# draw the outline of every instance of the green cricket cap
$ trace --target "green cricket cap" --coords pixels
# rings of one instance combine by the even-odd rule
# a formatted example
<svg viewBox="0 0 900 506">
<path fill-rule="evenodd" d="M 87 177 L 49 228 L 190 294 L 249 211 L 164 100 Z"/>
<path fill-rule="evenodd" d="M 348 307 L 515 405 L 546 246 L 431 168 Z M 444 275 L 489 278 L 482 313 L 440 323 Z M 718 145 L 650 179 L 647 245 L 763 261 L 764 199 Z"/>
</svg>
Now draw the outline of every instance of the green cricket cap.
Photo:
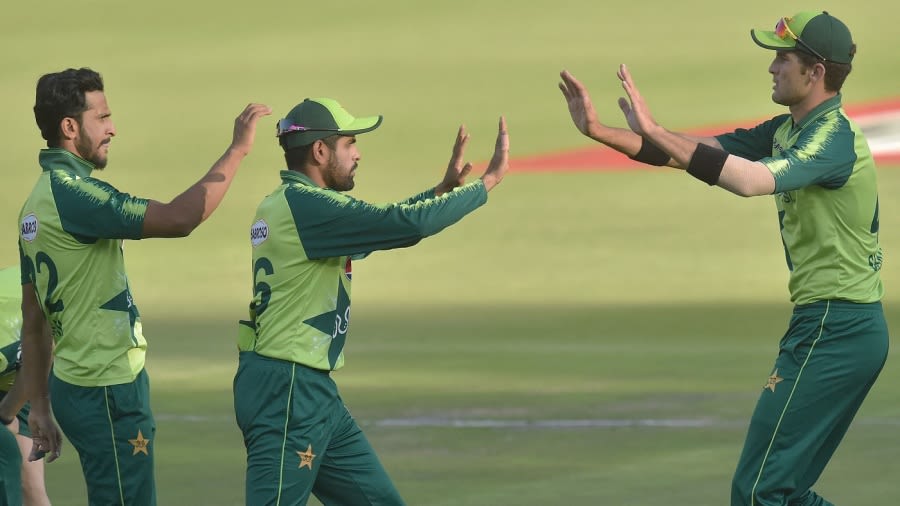
<svg viewBox="0 0 900 506">
<path fill-rule="evenodd" d="M 766 31 L 751 29 L 751 36 L 755 43 L 763 48 L 777 50 L 799 50 L 828 61 L 846 64 L 851 63 L 855 52 L 851 35 L 847 26 L 838 19 L 826 12 L 812 12 L 808 11 L 799 13 L 791 17 L 781 18 L 776 24 L 775 31 Z"/>
<path fill-rule="evenodd" d="M 336 101 L 328 98 L 308 98 L 296 106 L 283 119 L 279 120 L 277 127 L 277 135 L 282 148 L 286 150 L 311 144 L 317 140 L 333 135 L 352 136 L 376 129 L 381 123 L 384 118 L 380 115 L 355 118 Z"/>
</svg>

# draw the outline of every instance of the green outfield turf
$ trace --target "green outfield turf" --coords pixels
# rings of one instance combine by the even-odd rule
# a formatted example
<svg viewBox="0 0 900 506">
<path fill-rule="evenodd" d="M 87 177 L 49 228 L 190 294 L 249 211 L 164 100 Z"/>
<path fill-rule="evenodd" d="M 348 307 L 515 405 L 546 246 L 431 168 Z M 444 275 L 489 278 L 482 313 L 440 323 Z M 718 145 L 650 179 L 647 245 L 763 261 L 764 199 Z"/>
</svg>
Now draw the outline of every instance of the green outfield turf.
<svg viewBox="0 0 900 506">
<path fill-rule="evenodd" d="M 232 415 L 231 382 L 236 365 L 235 330 L 250 297 L 248 228 L 256 203 L 277 184 L 282 158 L 274 139 L 274 121 L 305 97 L 333 96 L 355 114 L 385 114 L 383 127 L 359 138 L 361 160 L 354 196 L 378 203 L 404 198 L 438 182 L 460 122 L 473 134 L 468 154 L 476 163 L 489 157 L 500 113 L 508 118 L 514 157 L 589 146 L 572 126 L 556 84 L 560 69 L 570 69 L 590 87 L 601 115 L 622 126 L 616 65 L 627 62 L 660 123 L 676 129 L 728 123 L 780 113 L 771 100 L 770 53 L 755 47 L 748 32 L 811 5 L 766 0 L 750 3 L 702 2 L 477 1 L 437 2 L 351 0 L 344 2 L 52 2 L 5 5 L 0 21 L 0 98 L 5 115 L 0 131 L 6 159 L 0 213 L 8 234 L 0 265 L 17 263 L 15 240 L 18 210 L 37 175 L 37 152 L 43 145 L 31 114 L 36 78 L 43 72 L 88 65 L 103 73 L 118 135 L 111 144 L 109 168 L 100 175 L 124 191 L 166 201 L 194 182 L 227 147 L 234 118 L 250 100 L 274 107 L 220 210 L 188 239 L 129 241 L 125 247 L 132 290 L 143 317 L 158 433 L 154 440 L 160 505 L 243 505 L 243 445 Z M 784 259 L 772 198 L 742 199 L 665 169 L 603 173 L 513 173 L 491 194 L 488 205 L 447 231 L 410 249 L 378 253 L 354 265 L 354 319 L 346 349 L 347 366 L 334 375 L 349 407 L 364 428 L 410 505 L 724 505 L 751 409 L 767 377 L 790 312 Z M 816 490 L 840 505 L 875 506 L 899 495 L 896 434 L 900 424 L 900 373 L 894 354 Z M 844 95 L 850 104 L 898 96 L 896 20 L 900 7 L 887 0 L 862 1 L 851 6 L 831 1 L 820 5 L 849 24 L 860 49 Z M 900 328 L 900 207 L 900 167 L 880 167 L 886 311 L 895 334 Z M 77 457 L 70 447 L 46 471 L 54 506 L 86 503 Z"/>
</svg>

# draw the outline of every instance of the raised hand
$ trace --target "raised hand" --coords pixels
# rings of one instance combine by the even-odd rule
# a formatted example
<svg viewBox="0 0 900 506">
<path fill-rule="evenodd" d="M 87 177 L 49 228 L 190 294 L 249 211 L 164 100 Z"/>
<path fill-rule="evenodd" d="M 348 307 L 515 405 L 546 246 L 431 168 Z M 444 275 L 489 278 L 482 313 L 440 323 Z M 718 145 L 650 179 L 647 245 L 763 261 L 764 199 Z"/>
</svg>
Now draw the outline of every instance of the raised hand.
<svg viewBox="0 0 900 506">
<path fill-rule="evenodd" d="M 261 117 L 270 115 L 272 111 L 268 106 L 262 104 L 250 103 L 235 120 L 233 136 L 231 147 L 244 154 L 249 154 L 254 142 L 257 123 Z"/>
<path fill-rule="evenodd" d="M 494 153 L 485 172 L 481 178 L 488 192 L 502 180 L 509 168 L 509 140 L 506 121 L 502 115 L 499 120 L 498 134 L 496 140 Z"/>
<path fill-rule="evenodd" d="M 652 116 L 647 105 L 636 86 L 625 64 L 621 64 L 617 74 L 628 96 L 628 101 L 624 98 L 619 98 L 618 103 L 632 131 L 643 136 L 650 133 L 659 126 L 655 121 Z"/>
<path fill-rule="evenodd" d="M 460 126 L 457 135 L 453 148 L 451 158 L 448 164 L 443 180 L 435 188 L 435 194 L 438 196 L 450 191 L 459 186 L 465 184 L 465 180 L 472 168 L 471 163 L 463 163 L 465 148 L 469 140 L 469 136 L 464 126 Z"/>
<path fill-rule="evenodd" d="M 592 126 L 600 123 L 598 117 L 589 94 L 583 84 L 567 71 L 561 71 L 560 76 L 563 81 L 559 83 L 559 87 L 566 99 L 570 115 L 577 129 L 583 134 L 590 137 Z"/>
</svg>

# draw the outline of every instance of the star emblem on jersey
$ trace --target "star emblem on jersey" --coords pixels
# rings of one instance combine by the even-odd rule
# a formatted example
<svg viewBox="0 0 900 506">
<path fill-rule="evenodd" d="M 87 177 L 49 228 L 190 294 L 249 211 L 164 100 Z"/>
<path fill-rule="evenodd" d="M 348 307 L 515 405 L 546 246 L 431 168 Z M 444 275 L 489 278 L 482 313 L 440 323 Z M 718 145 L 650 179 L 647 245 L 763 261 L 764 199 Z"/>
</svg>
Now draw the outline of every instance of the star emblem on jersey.
<svg viewBox="0 0 900 506">
<path fill-rule="evenodd" d="M 783 381 L 782 377 L 778 376 L 778 369 L 776 369 L 768 379 L 766 386 L 763 388 L 768 389 L 774 393 L 776 388 L 777 384 Z"/>
<path fill-rule="evenodd" d="M 327 335 L 332 336 L 332 342 L 329 348 L 329 353 L 328 357 L 331 368 L 335 366 L 344 345 L 349 324 L 350 310 L 350 299 L 348 294 L 344 287 L 342 280 L 338 279 L 337 296 L 335 304 L 335 309 L 305 320 L 303 323 L 312 327 Z"/>
<path fill-rule="evenodd" d="M 129 316 L 129 321 L 131 329 L 132 339 L 137 344 L 134 334 L 134 328 L 136 320 L 139 316 L 139 311 L 134 303 L 129 289 L 127 288 L 101 306 L 99 308 L 114 311 L 118 311 L 127 312 Z"/>
<path fill-rule="evenodd" d="M 137 455 L 139 453 L 143 453 L 149 456 L 148 447 L 151 440 L 144 438 L 140 429 L 139 428 L 138 434 L 136 439 L 129 439 L 129 443 L 134 446 L 133 455 Z"/>
<path fill-rule="evenodd" d="M 317 456 L 312 453 L 311 445 L 309 445 L 305 452 L 296 451 L 296 452 L 300 458 L 300 463 L 299 468 L 307 467 L 312 470 L 313 459 Z"/>
</svg>

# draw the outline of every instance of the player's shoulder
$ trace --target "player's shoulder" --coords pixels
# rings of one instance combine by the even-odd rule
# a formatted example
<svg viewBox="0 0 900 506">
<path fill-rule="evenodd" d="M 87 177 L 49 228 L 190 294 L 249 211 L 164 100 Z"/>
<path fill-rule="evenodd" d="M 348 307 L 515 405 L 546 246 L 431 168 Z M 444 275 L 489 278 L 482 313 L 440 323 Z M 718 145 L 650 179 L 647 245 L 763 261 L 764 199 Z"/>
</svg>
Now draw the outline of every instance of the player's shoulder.
<svg viewBox="0 0 900 506">
<path fill-rule="evenodd" d="M 82 176 L 74 172 L 62 169 L 50 169 L 49 173 L 51 184 L 65 189 L 78 190 L 89 192 L 117 193 L 118 191 L 113 185 L 103 180 L 90 176 Z"/>
<path fill-rule="evenodd" d="M 837 108 L 827 111 L 817 117 L 804 129 L 803 136 L 807 139 L 816 140 L 815 144 L 821 144 L 821 148 L 833 151 L 851 149 L 858 130 L 852 120 L 842 109 Z"/>
<path fill-rule="evenodd" d="M 289 204 L 294 205 L 300 205 L 318 207 L 334 207 L 344 205 L 355 200 L 348 195 L 328 188 L 323 188 L 316 186 L 299 183 L 290 183 L 285 186 L 284 193 L 284 197 Z"/>
<path fill-rule="evenodd" d="M 81 176 L 71 171 L 52 169 L 50 173 L 50 189 L 54 200 L 63 208 L 70 208 L 69 204 L 74 205 L 76 209 L 86 205 L 101 205 L 107 202 L 112 198 L 120 194 L 119 190 L 109 183 L 98 178 L 87 176 Z"/>
</svg>

